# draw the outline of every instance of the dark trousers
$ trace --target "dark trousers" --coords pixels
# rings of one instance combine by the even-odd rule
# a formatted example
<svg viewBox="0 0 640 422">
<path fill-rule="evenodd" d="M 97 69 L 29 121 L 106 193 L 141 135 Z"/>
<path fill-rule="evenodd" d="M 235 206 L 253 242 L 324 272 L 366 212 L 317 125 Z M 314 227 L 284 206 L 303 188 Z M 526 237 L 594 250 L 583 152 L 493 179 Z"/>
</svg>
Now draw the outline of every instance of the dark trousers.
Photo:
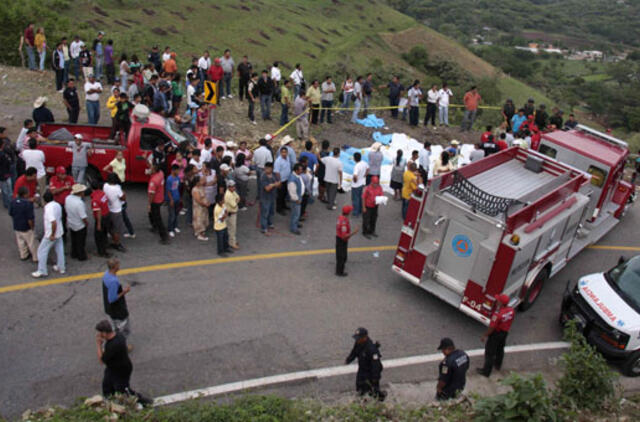
<svg viewBox="0 0 640 422">
<path fill-rule="evenodd" d="M 336 183 L 325 182 L 326 189 L 327 197 L 327 208 L 330 209 L 336 204 L 336 196 L 337 194 L 338 184 Z"/>
<path fill-rule="evenodd" d="M 427 103 L 426 116 L 425 114 L 424 125 L 428 125 L 429 120 L 431 120 L 431 123 L 434 127 L 436 125 L 435 120 L 437 107 L 435 103 Z"/>
<path fill-rule="evenodd" d="M 371 234 L 375 233 L 378 213 L 378 206 L 374 207 L 365 207 L 365 210 L 363 214 L 363 229 L 362 234 Z"/>
<path fill-rule="evenodd" d="M 249 98 L 248 93 L 248 87 L 249 79 L 247 78 L 240 77 L 239 80 L 239 97 L 241 101 L 242 101 L 244 97 Z"/>
<path fill-rule="evenodd" d="M 390 107 L 397 107 L 399 104 L 399 97 L 389 97 L 389 103 Z M 391 111 L 391 116 L 395 119 L 399 118 L 398 117 L 398 108 L 392 108 Z"/>
<path fill-rule="evenodd" d="M 62 69 L 56 69 L 55 72 L 56 90 L 60 91 L 61 90 L 63 89 L 64 77 L 64 68 L 60 68 Z"/>
<path fill-rule="evenodd" d="M 314 124 L 318 124 L 318 118 L 319 114 L 320 104 L 311 104 L 311 123 Z"/>
<path fill-rule="evenodd" d="M 501 331 L 499 332 L 493 332 L 488 338 L 485 345 L 485 361 L 483 371 L 488 377 L 494 367 L 498 370 L 501 368 L 504 356 L 504 349 L 508 332 Z"/>
<path fill-rule="evenodd" d="M 117 374 L 112 371 L 108 369 L 105 369 L 104 374 L 102 385 L 103 396 L 108 397 L 116 393 L 127 394 L 129 393 L 130 373 L 127 375 L 121 374 Z"/>
<path fill-rule="evenodd" d="M 326 113 L 327 119 L 327 123 L 332 123 L 332 111 L 331 109 L 333 105 L 333 101 L 322 100 L 321 102 L 322 108 L 320 114 L 320 123 L 324 123 L 325 111 Z"/>
<path fill-rule="evenodd" d="M 168 240 L 168 234 L 161 215 L 161 209 L 162 203 L 151 203 L 151 210 L 149 215 L 151 223 L 153 228 L 158 231 L 162 241 Z"/>
<path fill-rule="evenodd" d="M 409 110 L 409 119 L 410 125 L 415 126 L 417 126 L 419 122 L 419 107 L 417 106 L 411 106 Z"/>
<path fill-rule="evenodd" d="M 289 122 L 288 112 L 289 110 L 289 106 L 285 104 L 281 104 L 281 109 L 280 126 L 282 126 Z"/>
<path fill-rule="evenodd" d="M 255 121 L 254 106 L 255 108 L 254 100 L 253 102 L 250 98 L 249 100 L 248 113 L 248 117 L 251 122 Z"/>
<path fill-rule="evenodd" d="M 107 252 L 107 247 L 108 239 L 107 234 L 109 230 L 110 226 L 110 220 L 108 215 L 102 217 L 101 231 L 100 229 L 99 231 L 96 223 L 94 230 L 94 239 L 99 256 L 100 255 L 105 255 Z"/>
<path fill-rule="evenodd" d="M 69 230 L 71 241 L 71 257 L 78 260 L 83 261 L 87 259 L 86 248 L 86 241 L 87 229 L 86 227 L 78 231 Z"/>
<path fill-rule="evenodd" d="M 287 185 L 288 184 L 284 183 L 278 188 L 277 194 L 276 205 L 276 211 L 278 212 L 282 212 L 287 209 L 286 203 L 287 189 Z"/>
<path fill-rule="evenodd" d="M 347 259 L 348 241 L 344 240 L 337 236 L 336 237 L 336 274 L 343 274 L 345 266 Z"/>
<path fill-rule="evenodd" d="M 228 236 L 228 232 L 227 228 L 225 228 L 221 230 L 215 230 L 216 237 L 217 241 L 217 252 L 218 254 L 222 254 L 230 249 L 229 245 Z"/>
<path fill-rule="evenodd" d="M 301 216 L 304 216 L 305 212 L 306 214 L 306 210 L 308 203 L 309 199 L 309 195 L 310 194 L 306 193 L 302 196 L 301 205 Z"/>
<path fill-rule="evenodd" d="M 115 67 L 114 63 L 109 63 L 111 64 L 106 64 L 106 71 L 107 83 L 112 86 L 115 80 Z M 134 99 L 130 99 L 131 102 Z"/>
<path fill-rule="evenodd" d="M 72 109 L 67 109 L 69 123 L 77 123 L 79 115 L 79 108 L 70 108 Z"/>
</svg>

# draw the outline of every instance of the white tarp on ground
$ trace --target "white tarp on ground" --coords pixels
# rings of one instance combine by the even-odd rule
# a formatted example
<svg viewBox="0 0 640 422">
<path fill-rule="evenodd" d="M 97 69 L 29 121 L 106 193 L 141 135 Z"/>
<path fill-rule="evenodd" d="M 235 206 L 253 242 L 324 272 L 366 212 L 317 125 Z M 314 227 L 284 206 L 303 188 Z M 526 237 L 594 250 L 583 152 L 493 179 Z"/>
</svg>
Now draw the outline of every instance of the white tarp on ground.
<svg viewBox="0 0 640 422">
<path fill-rule="evenodd" d="M 386 146 L 383 145 L 380 150 L 383 154 L 384 158 L 381 170 L 381 184 L 386 192 L 392 193 L 390 186 L 390 181 L 393 160 L 396 158 L 397 150 L 403 150 L 403 159 L 408 160 L 411 156 L 411 152 L 415 150 L 419 151 L 423 148 L 423 144 L 405 134 L 399 133 L 393 133 L 391 143 Z M 360 152 L 364 161 L 368 163 L 368 155 L 370 148 L 357 149 L 355 148 L 349 148 L 342 151 L 340 157 L 343 164 L 343 182 L 342 186 L 344 190 L 349 191 L 351 187 L 353 168 L 355 164 L 353 157 L 354 152 Z M 470 144 L 464 144 L 460 146 L 460 156 L 458 160 L 458 165 L 461 166 L 469 163 L 470 154 L 474 147 Z M 432 145 L 430 158 L 431 162 L 429 177 L 432 177 L 432 171 L 434 163 L 440 156 L 444 148 L 439 145 Z"/>
</svg>

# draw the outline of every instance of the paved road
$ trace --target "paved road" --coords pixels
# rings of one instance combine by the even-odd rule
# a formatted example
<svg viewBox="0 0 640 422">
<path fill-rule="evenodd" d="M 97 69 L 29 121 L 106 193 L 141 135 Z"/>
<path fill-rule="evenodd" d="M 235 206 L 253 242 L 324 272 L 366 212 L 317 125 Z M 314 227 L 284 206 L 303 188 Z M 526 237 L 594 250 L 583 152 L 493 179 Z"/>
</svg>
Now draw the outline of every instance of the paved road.
<svg viewBox="0 0 640 422">
<path fill-rule="evenodd" d="M 452 336 L 463 349 L 479 348 L 483 326 L 391 272 L 392 250 L 378 248 L 350 254 L 347 266 L 350 276 L 346 279 L 334 277 L 334 255 L 321 251 L 312 255 L 249 260 L 129 274 L 121 277 L 134 285 L 128 300 L 131 315 L 134 371 L 132 386 L 155 396 L 262 376 L 341 364 L 352 345 L 350 334 L 359 324 L 368 327 L 373 337 L 381 342 L 384 358 L 400 357 L 434 352 L 441 336 Z M 28 407 L 34 408 L 49 403 L 69 404 L 76 397 L 100 393 L 101 367 L 96 359 L 93 327 L 103 316 L 100 280 L 94 279 L 0 293 L 0 414 L 15 416 Z M 547 285 L 535 307 L 517 318 L 508 343 L 519 344 L 558 340 L 562 334 L 556 322 L 565 281 L 615 264 L 619 250 L 585 250 Z M 239 239 L 242 249 L 233 256 L 321 250 L 333 248 L 336 211 L 328 211 L 318 203 L 312 205 L 301 237 L 288 235 L 285 217 L 276 216 L 277 235 L 266 238 L 255 229 L 256 216 L 254 207 L 239 216 Z M 162 246 L 148 229 L 143 185 L 126 187 L 133 221 L 139 236 L 125 243 L 130 252 L 119 254 L 124 268 L 215 258 L 215 242 L 199 243 L 185 229 L 170 246 Z M 18 261 L 8 216 L 0 210 L 0 235 L 6 242 L 0 256 L 3 272 L 0 287 L 31 282 L 32 264 Z M 393 246 L 398 239 L 400 206 L 395 202 L 381 210 L 379 236 L 374 242 L 357 235 L 351 243 L 351 247 Z M 599 243 L 606 245 L 638 246 L 635 232 L 640 216 L 637 206 L 614 231 Z M 94 256 L 87 263 L 69 262 L 67 275 L 103 272 L 106 262 Z M 515 369 L 528 368 L 531 358 L 514 358 L 505 363 Z M 321 388 L 332 389 L 348 388 L 351 382 L 324 380 Z M 96 252 L 90 235 L 89 251 Z M 339 195 L 340 202 L 348 201 L 347 195 Z"/>
</svg>

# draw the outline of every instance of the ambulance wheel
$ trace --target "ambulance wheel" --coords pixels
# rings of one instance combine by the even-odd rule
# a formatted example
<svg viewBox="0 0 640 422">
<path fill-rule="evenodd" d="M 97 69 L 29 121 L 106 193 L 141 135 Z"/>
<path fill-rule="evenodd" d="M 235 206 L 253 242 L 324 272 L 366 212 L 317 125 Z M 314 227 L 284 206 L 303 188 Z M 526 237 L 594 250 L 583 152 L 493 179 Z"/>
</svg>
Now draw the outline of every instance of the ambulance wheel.
<svg viewBox="0 0 640 422">
<path fill-rule="evenodd" d="M 640 376 L 640 350 L 630 355 L 630 357 L 622 364 L 622 371 L 624 375 L 631 377 L 636 377 Z"/>
<path fill-rule="evenodd" d="M 549 271 L 545 268 L 539 272 L 532 284 L 529 287 L 525 293 L 520 306 L 520 311 L 525 311 L 529 309 L 534 303 L 537 299 L 549 275 Z"/>
</svg>

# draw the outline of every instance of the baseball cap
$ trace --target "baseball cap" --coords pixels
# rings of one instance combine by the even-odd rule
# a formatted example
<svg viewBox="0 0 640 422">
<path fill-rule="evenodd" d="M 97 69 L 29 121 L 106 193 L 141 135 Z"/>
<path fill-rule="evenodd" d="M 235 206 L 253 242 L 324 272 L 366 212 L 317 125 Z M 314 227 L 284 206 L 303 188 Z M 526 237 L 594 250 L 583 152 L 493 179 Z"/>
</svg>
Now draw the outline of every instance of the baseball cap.
<svg viewBox="0 0 640 422">
<path fill-rule="evenodd" d="M 58 166 L 57 168 L 56 166 L 56 174 L 59 173 L 66 173 L 66 169 L 62 166 Z"/>
<path fill-rule="evenodd" d="M 455 347 L 454 344 L 453 340 L 447 337 L 440 339 L 440 344 L 437 349 L 438 350 L 442 350 L 451 347 Z"/>
<path fill-rule="evenodd" d="M 342 213 L 346 215 L 347 214 L 351 213 L 353 209 L 353 206 L 349 205 L 344 205 L 342 209 Z"/>
<path fill-rule="evenodd" d="M 228 180 L 227 182 L 227 186 L 230 187 L 234 187 L 236 186 L 236 182 L 233 180 Z"/>
<path fill-rule="evenodd" d="M 80 133 L 74 135 L 75 140 L 76 139 L 80 139 L 80 140 L 84 139 L 82 134 L 78 134 Z"/>
<path fill-rule="evenodd" d="M 509 303 L 510 299 L 508 295 L 504 294 L 498 294 L 500 295 L 496 295 L 496 298 L 501 304 L 506 305 Z"/>
<path fill-rule="evenodd" d="M 368 333 L 367 329 L 363 327 L 360 327 L 356 329 L 356 330 L 352 337 L 352 338 L 357 339 L 363 338 L 364 337 L 368 335 Z"/>
</svg>

